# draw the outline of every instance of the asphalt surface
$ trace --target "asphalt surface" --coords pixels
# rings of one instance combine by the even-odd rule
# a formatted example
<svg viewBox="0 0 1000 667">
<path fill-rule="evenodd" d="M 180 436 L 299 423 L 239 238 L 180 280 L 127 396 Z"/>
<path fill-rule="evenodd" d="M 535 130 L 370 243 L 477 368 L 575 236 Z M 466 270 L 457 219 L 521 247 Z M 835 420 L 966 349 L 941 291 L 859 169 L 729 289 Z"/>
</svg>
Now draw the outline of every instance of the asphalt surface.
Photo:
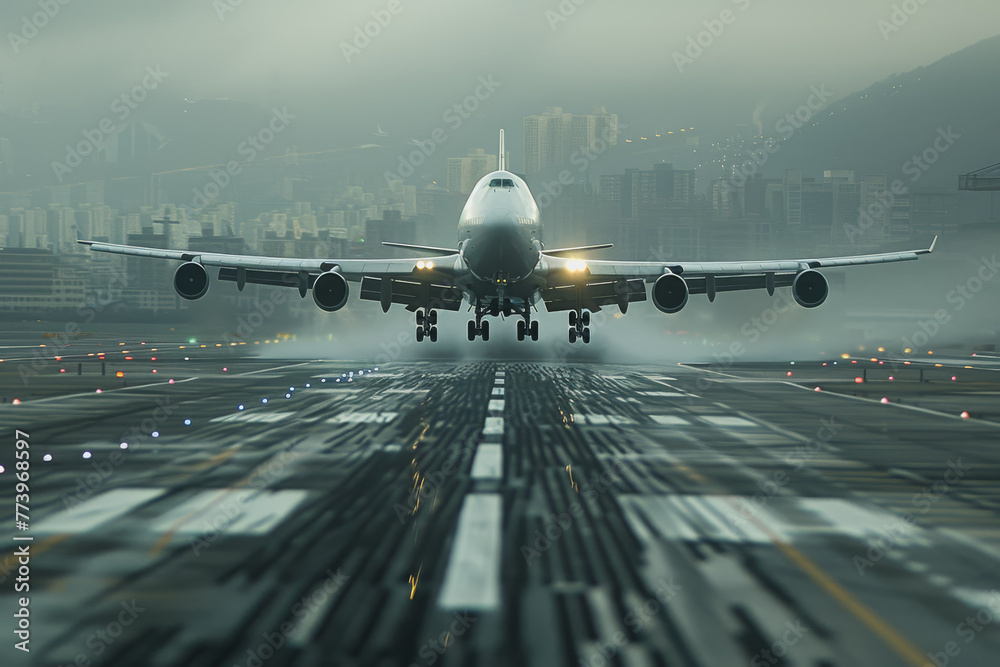
<svg viewBox="0 0 1000 667">
<path fill-rule="evenodd" d="M 275 665 L 595 665 L 995 665 L 1000 654 L 1000 364 L 995 357 L 960 355 L 902 360 L 859 358 L 703 365 L 620 366 L 534 362 L 367 362 L 281 358 L 282 342 L 239 345 L 94 337 L 38 354 L 38 341 L 6 336 L 0 348 L 2 526 L 7 534 L 0 571 L 0 665 L 139 666 Z M 27 434 L 30 454 L 30 525 L 17 531 L 14 517 L 15 429 Z M 30 595 L 30 654 L 15 650 L 18 597 Z M 19 565 L 13 551 L 30 543 L 30 592 L 15 593 Z"/>
</svg>

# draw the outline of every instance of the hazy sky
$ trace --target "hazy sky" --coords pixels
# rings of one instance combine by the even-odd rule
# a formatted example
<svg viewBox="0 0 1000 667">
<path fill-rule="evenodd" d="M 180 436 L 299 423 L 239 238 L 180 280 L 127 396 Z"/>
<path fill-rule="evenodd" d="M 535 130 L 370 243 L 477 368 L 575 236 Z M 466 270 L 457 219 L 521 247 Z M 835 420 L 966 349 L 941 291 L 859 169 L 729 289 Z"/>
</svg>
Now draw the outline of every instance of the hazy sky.
<svg viewBox="0 0 1000 667">
<path fill-rule="evenodd" d="M 688 124 L 708 113 L 749 118 L 758 103 L 778 112 L 803 101 L 811 84 L 824 84 L 840 97 L 890 75 L 924 65 L 995 34 L 1000 23 L 1000 4 L 993 0 L 912 0 L 838 0 L 832 3 L 791 0 L 632 1 L 562 0 L 485 3 L 460 0 L 372 0 L 348 3 L 323 0 L 84 0 L 4 0 L 0 13 L 6 35 L 0 47 L 0 71 L 6 108 L 14 112 L 33 104 L 75 107 L 86 113 L 108 107 L 114 98 L 140 82 L 146 65 L 159 65 L 171 75 L 157 94 L 163 99 L 228 97 L 266 106 L 279 105 L 305 114 L 308 122 L 335 125 L 337 136 L 369 131 L 379 122 L 385 130 L 415 135 L 441 125 L 444 111 L 476 90 L 477 77 L 491 75 L 501 85 L 476 113 L 491 126 L 519 127 L 521 116 L 555 104 L 580 113 L 599 103 L 640 124 Z M 679 71 L 673 57 L 726 10 L 731 20 L 694 61 Z M 22 33 L 24 18 L 40 12 L 39 3 L 58 6 L 58 13 L 30 39 L 12 44 L 11 34 Z M 372 11 L 392 19 L 348 62 L 343 50 L 373 18 Z M 895 5 L 914 9 L 897 31 L 885 34 L 878 21 L 891 22 Z"/>
</svg>

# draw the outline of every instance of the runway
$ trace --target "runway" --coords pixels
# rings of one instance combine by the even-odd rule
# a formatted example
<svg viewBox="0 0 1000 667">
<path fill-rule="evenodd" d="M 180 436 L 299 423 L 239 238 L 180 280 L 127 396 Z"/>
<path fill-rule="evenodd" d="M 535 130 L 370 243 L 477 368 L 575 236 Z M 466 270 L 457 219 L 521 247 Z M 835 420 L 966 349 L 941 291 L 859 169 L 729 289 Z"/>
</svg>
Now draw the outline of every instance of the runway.
<svg viewBox="0 0 1000 667">
<path fill-rule="evenodd" d="M 94 337 L 39 366 L 23 347 L 5 339 L 0 366 L 3 485 L 13 488 L 15 428 L 30 436 L 31 546 L 31 653 L 18 652 L 8 626 L 0 652 L 3 665 L 209 666 L 626 665 L 980 666 L 994 664 L 1000 652 L 1000 369 L 995 358 L 956 355 L 921 360 L 856 357 L 774 362 L 621 366 L 505 361 L 368 362 L 282 358 L 282 343 L 238 344 Z M 12 626 L 18 562 L 8 546 L 0 571 L 4 622 Z M 0 513 L 16 535 L 10 491 Z"/>
</svg>

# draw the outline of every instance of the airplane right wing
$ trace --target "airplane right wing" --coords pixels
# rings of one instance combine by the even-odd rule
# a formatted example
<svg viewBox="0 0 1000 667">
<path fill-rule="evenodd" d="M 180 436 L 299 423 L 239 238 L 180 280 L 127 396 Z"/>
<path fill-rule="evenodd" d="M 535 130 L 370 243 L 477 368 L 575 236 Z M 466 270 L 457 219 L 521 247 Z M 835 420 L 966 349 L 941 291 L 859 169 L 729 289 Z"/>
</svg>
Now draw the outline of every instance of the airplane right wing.
<svg viewBox="0 0 1000 667">
<path fill-rule="evenodd" d="M 568 310 L 580 308 L 598 310 L 603 306 L 617 304 L 624 313 L 630 302 L 647 300 L 645 283 L 653 283 L 652 298 L 657 309 L 667 313 L 675 313 L 683 308 L 691 294 L 706 294 L 711 303 L 718 292 L 765 289 L 772 295 L 776 287 L 791 286 L 794 299 L 803 307 L 815 307 L 824 303 L 829 291 L 826 279 L 817 269 L 889 263 L 916 260 L 919 256 L 932 253 L 937 241 L 937 236 L 928 249 L 839 257 L 784 260 L 712 262 L 639 262 L 604 260 L 583 260 L 552 256 L 545 253 L 536 272 L 547 280 L 541 295 L 548 310 Z"/>
</svg>

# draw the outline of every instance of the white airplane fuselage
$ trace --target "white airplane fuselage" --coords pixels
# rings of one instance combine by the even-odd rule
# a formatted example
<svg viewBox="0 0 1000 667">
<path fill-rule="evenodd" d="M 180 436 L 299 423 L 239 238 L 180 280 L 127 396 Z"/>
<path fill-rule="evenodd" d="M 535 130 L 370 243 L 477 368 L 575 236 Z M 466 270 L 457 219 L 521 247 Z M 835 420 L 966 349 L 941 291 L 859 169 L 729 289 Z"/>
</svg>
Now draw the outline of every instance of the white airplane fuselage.
<svg viewBox="0 0 1000 667">
<path fill-rule="evenodd" d="M 538 286 L 531 276 L 541 256 L 541 226 L 538 207 L 525 182 L 513 173 L 502 170 L 485 175 L 474 187 L 460 216 L 458 227 L 458 236 L 460 256 L 472 275 L 470 280 L 463 281 L 462 287 L 479 299 L 506 298 L 521 302 L 531 302 Z"/>
</svg>

